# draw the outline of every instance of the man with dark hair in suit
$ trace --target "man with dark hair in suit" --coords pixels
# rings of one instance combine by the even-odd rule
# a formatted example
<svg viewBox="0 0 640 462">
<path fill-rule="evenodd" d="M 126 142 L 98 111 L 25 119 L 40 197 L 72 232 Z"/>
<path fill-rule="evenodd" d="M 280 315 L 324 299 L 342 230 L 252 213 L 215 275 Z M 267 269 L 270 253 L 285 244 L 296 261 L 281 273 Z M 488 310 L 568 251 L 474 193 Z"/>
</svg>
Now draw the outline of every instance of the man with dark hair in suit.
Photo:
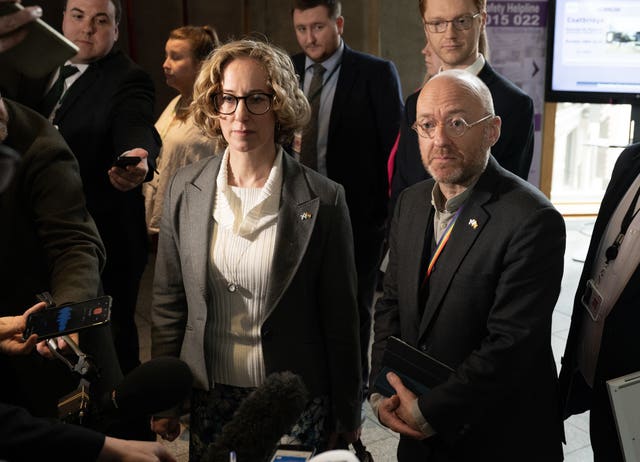
<svg viewBox="0 0 640 462">
<path fill-rule="evenodd" d="M 376 303 L 372 363 L 372 384 L 382 369 L 384 348 L 390 336 L 395 336 L 453 368 L 449 378 L 418 397 L 404 386 L 399 376 L 391 372 L 384 375 L 396 392 L 388 399 L 374 393 L 370 400 L 382 424 L 401 434 L 398 450 L 398 461 L 503 461 L 550 462 L 563 460 L 562 446 L 563 430 L 558 405 L 556 369 L 551 347 L 551 321 L 562 278 L 565 231 L 563 218 L 538 189 L 499 166 L 489 152 L 501 135 L 501 118 L 495 114 L 489 89 L 479 78 L 463 70 L 442 71 L 425 84 L 418 99 L 416 128 L 419 138 L 422 163 L 433 178 L 413 185 L 400 194 L 394 213 L 389 239 L 390 255 L 383 296 Z"/>
<path fill-rule="evenodd" d="M 141 184 L 152 177 L 160 140 L 154 128 L 154 91 L 150 76 L 121 52 L 113 49 L 119 34 L 118 25 L 121 14 L 120 0 L 67 0 L 65 7 L 62 26 L 63 34 L 79 47 L 79 53 L 47 80 L 28 81 L 22 85 L 17 99 L 40 112 L 56 125 L 78 160 L 88 208 L 95 221 L 107 251 L 107 261 L 102 277 L 103 291 L 113 297 L 112 322 L 115 343 L 121 367 L 125 374 L 140 364 L 138 338 L 134 317 L 139 285 L 147 259 L 147 237 Z M 121 168 L 113 166 L 114 161 L 123 154 L 141 158 L 137 164 Z"/>
<path fill-rule="evenodd" d="M 442 69 L 463 69 L 479 77 L 490 88 L 497 115 L 503 118 L 503 128 L 501 137 L 492 149 L 492 154 L 501 166 L 522 178 L 527 180 L 532 159 L 534 139 L 534 112 L 532 99 L 511 82 L 499 74 L 492 68 L 479 51 L 479 46 L 486 23 L 486 0 L 420 0 L 419 5 L 426 36 L 434 51 L 442 62 Z M 419 91 L 408 97 L 401 129 L 391 190 L 391 208 L 393 208 L 399 193 L 407 187 L 430 176 L 421 166 L 417 135 L 411 128 L 415 121 L 416 107 Z"/>
<path fill-rule="evenodd" d="M 303 89 L 312 106 L 312 119 L 306 130 L 294 142 L 293 150 L 300 155 L 300 161 L 344 186 L 353 230 L 355 256 L 358 281 L 358 296 L 363 382 L 366 386 L 369 367 L 369 346 L 372 316 L 371 312 L 385 232 L 388 203 L 388 181 L 386 171 L 387 160 L 399 129 L 402 107 L 400 83 L 395 66 L 391 62 L 350 49 L 342 39 L 344 20 L 341 14 L 341 2 L 334 0 L 294 0 L 292 12 L 293 24 L 298 42 L 303 51 L 292 58 Z"/>
<path fill-rule="evenodd" d="M 638 308 L 640 297 L 640 219 L 638 198 L 640 189 L 640 143 L 628 147 L 619 155 L 597 217 L 579 285 L 576 292 L 569 336 L 567 342 L 560 375 L 560 389 L 565 417 L 590 410 L 590 429 L 591 445 L 596 462 L 623 462 L 623 458 L 606 384 L 608 380 L 640 371 L 640 344 L 637 340 L 640 315 Z"/>
</svg>

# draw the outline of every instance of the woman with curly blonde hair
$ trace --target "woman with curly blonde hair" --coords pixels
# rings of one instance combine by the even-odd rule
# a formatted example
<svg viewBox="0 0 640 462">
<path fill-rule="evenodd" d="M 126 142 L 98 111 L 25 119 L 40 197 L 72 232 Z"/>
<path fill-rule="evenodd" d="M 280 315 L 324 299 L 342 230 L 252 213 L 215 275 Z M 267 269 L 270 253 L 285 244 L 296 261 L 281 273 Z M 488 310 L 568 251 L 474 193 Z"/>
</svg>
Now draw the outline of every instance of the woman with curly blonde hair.
<svg viewBox="0 0 640 462">
<path fill-rule="evenodd" d="M 246 396 L 274 372 L 291 371 L 301 377 L 311 398 L 297 423 L 283 435 L 284 441 L 308 444 L 320 450 L 333 447 L 339 438 L 350 443 L 356 439 L 360 422 L 360 390 L 359 335 L 356 302 L 356 279 L 351 228 L 343 187 L 301 165 L 281 148 L 308 122 L 310 110 L 287 53 L 269 44 L 251 40 L 240 40 L 219 47 L 203 65 L 195 85 L 192 107 L 195 123 L 209 136 L 227 145 L 224 154 L 188 166 L 177 173 L 167 193 L 161 224 L 154 285 L 152 355 L 177 355 L 189 364 L 194 375 L 190 427 L 190 458 L 197 461 Z M 176 418 L 154 419 L 154 429 L 164 437 L 175 438 L 179 432 Z"/>
</svg>

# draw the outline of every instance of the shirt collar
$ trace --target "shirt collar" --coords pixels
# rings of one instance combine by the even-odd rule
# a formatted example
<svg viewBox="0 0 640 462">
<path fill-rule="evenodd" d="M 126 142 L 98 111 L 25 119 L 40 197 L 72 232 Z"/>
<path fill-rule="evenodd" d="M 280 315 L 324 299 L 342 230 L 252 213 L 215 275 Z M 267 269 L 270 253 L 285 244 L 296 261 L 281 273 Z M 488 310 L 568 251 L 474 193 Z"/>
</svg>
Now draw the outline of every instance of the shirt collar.
<svg viewBox="0 0 640 462">
<path fill-rule="evenodd" d="M 214 209 L 214 218 L 219 225 L 232 230 L 233 233 L 245 236 L 255 231 L 270 217 L 277 215 L 279 207 L 283 178 L 283 148 L 278 145 L 275 159 L 268 177 L 256 203 L 246 214 L 242 217 L 242 206 L 238 203 L 239 199 L 237 195 L 233 193 L 232 188 L 228 183 L 228 170 L 229 148 L 227 147 L 223 155 L 219 172 L 216 181 L 216 193 Z"/>
<path fill-rule="evenodd" d="M 450 213 L 454 213 L 466 202 L 477 182 L 477 178 L 470 186 L 461 193 L 447 200 L 445 198 L 441 191 L 437 182 L 434 185 L 431 194 L 431 203 L 437 211 L 444 211 Z"/>
<path fill-rule="evenodd" d="M 477 59 L 469 66 L 463 69 L 466 71 L 472 74 L 477 76 L 484 66 L 486 62 L 486 61 L 483 55 L 479 53 Z M 441 72 L 445 69 L 441 66 L 438 72 Z"/>
</svg>

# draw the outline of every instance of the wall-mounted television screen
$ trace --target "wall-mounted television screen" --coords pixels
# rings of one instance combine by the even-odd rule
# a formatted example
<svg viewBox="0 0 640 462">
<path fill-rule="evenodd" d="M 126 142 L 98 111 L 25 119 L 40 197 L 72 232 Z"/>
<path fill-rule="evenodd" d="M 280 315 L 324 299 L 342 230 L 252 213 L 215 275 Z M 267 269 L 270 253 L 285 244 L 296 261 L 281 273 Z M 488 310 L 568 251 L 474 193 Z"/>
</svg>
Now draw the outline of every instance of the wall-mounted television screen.
<svg viewBox="0 0 640 462">
<path fill-rule="evenodd" d="M 556 102 L 571 102 L 640 104 L 640 0 L 549 0 L 549 9 L 546 90 L 546 100 Z"/>
</svg>

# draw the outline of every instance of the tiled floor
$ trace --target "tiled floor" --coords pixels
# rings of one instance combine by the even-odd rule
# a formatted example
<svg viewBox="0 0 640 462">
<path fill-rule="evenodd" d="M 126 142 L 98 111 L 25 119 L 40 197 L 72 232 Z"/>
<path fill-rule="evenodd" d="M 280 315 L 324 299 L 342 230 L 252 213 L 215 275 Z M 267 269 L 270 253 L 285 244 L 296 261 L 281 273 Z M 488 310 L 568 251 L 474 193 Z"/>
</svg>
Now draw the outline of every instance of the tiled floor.
<svg viewBox="0 0 640 462">
<path fill-rule="evenodd" d="M 566 222 L 567 230 L 567 247 L 565 255 L 565 269 L 560 296 L 553 316 L 552 345 L 558 365 L 567 338 L 574 295 L 582 267 L 582 263 L 587 250 L 593 220 L 568 218 Z M 368 406 L 364 406 L 365 417 L 363 425 L 362 440 L 377 462 L 396 461 L 397 435 L 379 424 Z M 570 418 L 565 423 L 567 443 L 564 448 L 566 462 L 593 462 L 593 457 L 590 447 L 588 429 L 588 413 Z M 150 339 L 149 310 L 151 277 L 150 264 L 145 275 L 140 295 L 137 320 L 140 337 L 141 359 L 144 361 L 149 359 Z M 180 438 L 172 443 L 165 443 L 180 462 L 188 460 L 188 431 L 184 431 Z"/>
</svg>

